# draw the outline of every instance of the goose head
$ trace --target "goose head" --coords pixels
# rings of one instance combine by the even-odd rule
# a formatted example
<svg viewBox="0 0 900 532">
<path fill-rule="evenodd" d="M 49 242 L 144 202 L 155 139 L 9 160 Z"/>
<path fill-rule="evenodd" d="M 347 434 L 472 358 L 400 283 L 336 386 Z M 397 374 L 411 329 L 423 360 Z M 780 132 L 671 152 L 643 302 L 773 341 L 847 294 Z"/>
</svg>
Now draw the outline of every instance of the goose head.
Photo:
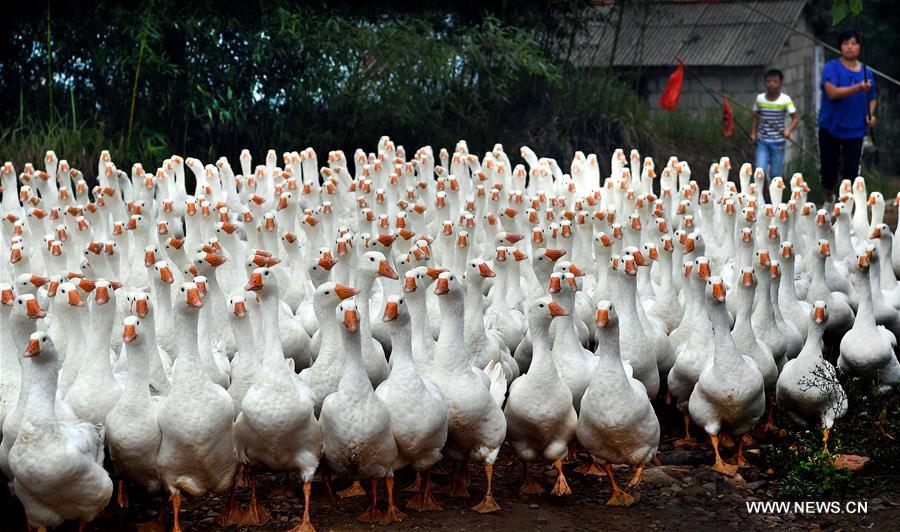
<svg viewBox="0 0 900 532">
<path fill-rule="evenodd" d="M 13 314 L 22 317 L 30 319 L 37 319 L 45 317 L 46 313 L 40 306 L 34 295 L 25 293 L 18 296 L 15 301 L 15 305 L 13 309 Z"/>
<path fill-rule="evenodd" d="M 813 306 L 810 317 L 813 323 L 819 326 L 821 326 L 826 323 L 828 318 L 827 305 L 826 301 L 820 300 L 816 300 Z"/>
<path fill-rule="evenodd" d="M 59 370 L 61 363 L 58 353 L 51 339 L 47 333 L 42 331 L 38 331 L 31 334 L 23 354 L 24 357 L 29 359 L 34 366 L 38 368 L 44 368 L 47 370 Z"/>
<path fill-rule="evenodd" d="M 723 280 L 718 276 L 710 276 L 706 282 L 706 293 L 709 301 L 713 304 L 724 304 L 726 300 L 726 289 Z"/>
<path fill-rule="evenodd" d="M 382 319 L 383 322 L 391 323 L 393 327 L 405 327 L 410 321 L 410 315 L 404 297 L 393 295 L 388 297 L 385 306 Z"/>
<path fill-rule="evenodd" d="M 400 278 L 397 272 L 391 267 L 384 254 L 379 251 L 368 251 L 360 257 L 359 264 L 358 273 L 364 276 L 364 278 L 372 280 L 379 276 L 396 280 Z"/>
<path fill-rule="evenodd" d="M 18 294 L 35 294 L 39 288 L 49 283 L 49 279 L 38 275 L 28 273 L 24 273 L 17 276 L 15 280 L 14 285 Z"/>
<path fill-rule="evenodd" d="M 343 300 L 350 298 L 358 294 L 360 290 L 348 286 L 332 282 L 325 282 L 316 289 L 313 299 L 314 308 L 326 311 L 336 308 Z"/>
<path fill-rule="evenodd" d="M 64 302 L 70 307 L 79 308 L 84 308 L 85 303 L 80 294 L 78 289 L 73 282 L 61 282 L 58 287 L 54 299 L 55 303 Z"/>
<path fill-rule="evenodd" d="M 166 284 L 174 284 L 174 277 L 168 262 L 164 260 L 160 260 L 153 264 L 153 278 L 158 280 Z"/>
<path fill-rule="evenodd" d="M 485 261 L 481 259 L 474 259 L 467 262 L 465 277 L 467 279 L 473 279 L 474 282 L 478 283 L 480 279 L 495 277 L 495 273 Z"/>
<path fill-rule="evenodd" d="M 123 318 L 123 326 L 122 339 L 124 343 L 135 345 L 144 345 L 144 341 L 146 340 L 146 334 L 143 328 L 143 323 L 140 317 L 134 315 Z"/>
<path fill-rule="evenodd" d="M 229 310 L 229 319 L 244 319 L 248 314 L 246 299 L 243 295 L 235 295 L 228 298 L 227 302 Z"/>
<path fill-rule="evenodd" d="M 244 288 L 245 291 L 251 291 L 256 292 L 261 296 L 278 293 L 278 285 L 276 277 L 271 269 L 267 267 L 257 267 L 251 274 L 247 283 Z"/>
<path fill-rule="evenodd" d="M 618 316 L 613 304 L 608 300 L 601 300 L 596 304 L 595 324 L 600 329 L 605 329 L 611 326 L 615 327 L 618 323 Z"/>
<path fill-rule="evenodd" d="M 360 320 L 359 317 L 359 313 L 355 301 L 351 299 L 347 299 L 341 301 L 336 308 L 335 312 L 338 323 L 343 326 L 344 330 L 352 334 L 358 332 Z"/>
<path fill-rule="evenodd" d="M 0 283 L 0 304 L 5 307 L 12 307 L 15 303 L 15 294 L 12 286 L 8 283 Z"/>
<path fill-rule="evenodd" d="M 203 307 L 203 296 L 197 284 L 192 281 L 183 282 L 177 295 L 177 303 L 174 309 L 183 311 L 192 309 L 196 310 Z"/>
<path fill-rule="evenodd" d="M 528 319 L 529 327 L 533 330 L 546 330 L 549 326 L 551 321 L 556 317 L 569 315 L 569 312 L 561 305 L 549 297 L 545 296 L 537 299 L 528 310 Z"/>
<path fill-rule="evenodd" d="M 149 294 L 142 292 L 136 292 L 129 294 L 128 298 L 132 314 L 141 319 L 147 318 L 151 310 L 151 304 Z"/>
</svg>

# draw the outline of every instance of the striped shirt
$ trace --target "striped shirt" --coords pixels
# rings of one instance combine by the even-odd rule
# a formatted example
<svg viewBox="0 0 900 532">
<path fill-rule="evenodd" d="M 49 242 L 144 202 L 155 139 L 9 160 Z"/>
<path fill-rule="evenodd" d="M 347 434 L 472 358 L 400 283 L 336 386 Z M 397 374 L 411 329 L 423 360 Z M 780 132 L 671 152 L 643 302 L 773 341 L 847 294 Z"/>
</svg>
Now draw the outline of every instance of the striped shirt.
<svg viewBox="0 0 900 532">
<path fill-rule="evenodd" d="M 783 133 L 785 130 L 785 119 L 788 114 L 793 114 L 797 112 L 795 107 L 790 97 L 784 93 L 780 93 L 778 97 L 773 101 L 767 100 L 766 93 L 762 93 L 757 96 L 753 106 L 753 110 L 759 117 L 757 134 L 758 138 L 769 141 L 784 141 Z"/>
</svg>

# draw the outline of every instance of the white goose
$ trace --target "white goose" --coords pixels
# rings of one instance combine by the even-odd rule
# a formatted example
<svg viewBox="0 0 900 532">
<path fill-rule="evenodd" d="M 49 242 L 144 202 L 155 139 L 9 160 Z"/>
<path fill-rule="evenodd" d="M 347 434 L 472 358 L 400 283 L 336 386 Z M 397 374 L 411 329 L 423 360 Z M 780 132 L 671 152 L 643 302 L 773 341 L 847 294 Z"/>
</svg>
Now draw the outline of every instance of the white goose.
<svg viewBox="0 0 900 532">
<path fill-rule="evenodd" d="M 239 460 L 247 464 L 263 464 L 269 469 L 279 471 L 299 471 L 304 484 L 305 508 L 303 520 L 300 526 L 311 526 L 309 516 L 309 500 L 312 482 L 323 448 L 322 430 L 314 414 L 314 405 L 309 388 L 301 379 L 296 379 L 285 359 L 278 333 L 278 319 L 279 291 L 276 276 L 269 268 L 258 268 L 251 276 L 245 290 L 257 292 L 261 303 L 264 347 L 259 367 L 253 383 L 241 401 L 241 411 L 234 424 L 235 445 Z M 254 474 L 251 478 L 251 498 L 248 509 L 241 521 L 241 525 L 259 525 L 268 521 L 269 513 L 258 504 L 255 491 L 256 483 Z"/>
<path fill-rule="evenodd" d="M 58 354 L 46 333 L 36 331 L 31 336 L 24 354 L 29 360 L 27 373 L 31 382 L 19 432 L 9 454 L 9 466 L 14 479 L 14 489 L 17 497 L 24 505 L 29 525 L 43 528 L 59 526 L 68 520 L 76 520 L 83 524 L 92 520 L 109 502 L 113 489 L 109 475 L 103 468 L 103 435 L 98 427 L 86 422 L 61 422 L 56 415 L 56 386 L 60 365 Z"/>
<path fill-rule="evenodd" d="M 640 482 L 645 465 L 656 456 L 660 435 L 659 423 L 642 383 L 631 375 L 630 368 L 626 367 L 619 350 L 619 340 L 618 315 L 609 301 L 602 300 L 598 303 L 596 320 L 599 340 L 598 352 L 601 360 L 582 401 L 583 406 L 577 425 L 577 439 L 591 455 L 593 460 L 602 463 L 611 482 L 612 494 L 606 505 L 628 506 L 634 503 L 634 497 L 620 489 L 615 480 L 611 464 L 626 464 L 639 466 L 628 487 L 636 487 Z"/>
<path fill-rule="evenodd" d="M 325 446 L 324 454 L 330 469 L 338 475 L 355 479 L 372 479 L 371 506 L 357 519 L 363 522 L 380 522 L 387 524 L 401 520 L 406 516 L 394 505 L 393 480 L 393 470 L 398 461 L 398 449 L 391 427 L 391 416 L 387 407 L 375 394 L 363 363 L 359 329 L 360 317 L 355 304 L 352 300 L 341 301 L 336 311 L 338 318 L 344 358 L 343 371 L 338 389 L 323 401 L 320 417 Z M 387 485 L 388 501 L 387 513 L 382 514 L 377 508 L 377 482 L 378 478 L 384 478 Z"/>
<path fill-rule="evenodd" d="M 809 333 L 801 353 L 794 359 L 787 362 L 778 379 L 776 396 L 777 406 L 782 409 L 796 422 L 806 426 L 814 423 L 823 428 L 823 440 L 826 450 L 830 431 L 835 421 L 846 413 L 848 406 L 847 396 L 837 379 L 834 366 L 822 357 L 822 340 L 827 319 L 827 307 L 824 301 L 816 301 L 810 317 Z"/>
<path fill-rule="evenodd" d="M 706 364 L 689 399 L 689 412 L 695 423 L 703 427 L 711 439 L 715 454 L 714 470 L 732 477 L 744 463 L 742 451 L 743 443 L 741 436 L 752 428 L 765 411 L 765 390 L 763 377 L 753 360 L 739 352 L 732 337 L 725 302 L 725 287 L 720 277 L 711 277 L 707 281 L 706 304 L 713 330 L 715 352 L 710 363 Z M 719 435 L 723 430 L 733 432 L 739 439 L 735 465 L 724 463 L 719 452 Z"/>
<path fill-rule="evenodd" d="M 525 493 L 540 493 L 544 490 L 527 476 L 527 463 L 535 460 L 542 456 L 547 460 L 553 462 L 558 474 L 552 493 L 558 496 L 572 494 L 562 469 L 562 459 L 568 451 L 568 445 L 574 436 L 578 418 L 573 403 L 572 393 L 559 376 L 550 350 L 549 331 L 551 320 L 555 317 L 570 314 L 561 306 L 546 296 L 533 302 L 528 312 L 528 326 L 532 334 L 533 356 L 528 372 L 512 382 L 504 411 L 507 422 L 507 434 L 508 440 L 522 462 L 527 477 L 521 491 Z"/>
<path fill-rule="evenodd" d="M 876 326 L 873 306 L 871 284 L 869 280 L 869 256 L 863 253 L 857 256 L 857 261 L 852 269 L 854 285 L 859 297 L 859 308 L 852 327 L 840 340 L 840 353 L 837 366 L 843 371 L 859 375 L 876 376 L 881 384 L 880 392 L 900 382 L 900 363 L 894 353 L 894 349 L 897 345 L 897 340 L 891 332 L 882 326 Z"/>
<path fill-rule="evenodd" d="M 185 282 L 180 288 L 174 309 L 176 316 L 175 324 L 180 339 L 170 394 L 163 400 L 158 418 L 162 436 L 159 452 L 158 465 L 165 487 L 170 492 L 174 513 L 175 530 L 180 530 L 179 516 L 182 492 L 198 498 L 209 491 L 221 494 L 231 485 L 236 467 L 232 430 L 234 416 L 232 399 L 224 389 L 211 381 L 201 365 L 197 339 L 199 310 L 203 305 L 199 290 L 193 282 Z"/>
<path fill-rule="evenodd" d="M 434 384 L 420 376 L 411 353 L 411 343 L 410 315 L 403 297 L 389 296 L 385 305 L 382 321 L 388 324 L 391 337 L 392 352 L 391 356 L 392 368 L 388 379 L 381 383 L 375 392 L 389 410 L 391 418 L 391 428 L 397 445 L 400 460 L 411 465 L 417 475 L 419 490 L 414 498 L 408 502 L 408 507 L 419 510 L 442 510 L 431 493 L 430 468 L 442 458 L 441 450 L 446 443 L 448 428 L 448 407 L 440 391 Z"/>
<path fill-rule="evenodd" d="M 160 398 L 150 396 L 150 358 L 158 355 L 151 331 L 145 329 L 146 325 L 139 316 L 129 316 L 124 319 L 122 337 L 128 353 L 127 363 L 128 367 L 126 384 L 120 398 L 105 419 L 106 439 L 111 459 L 116 471 L 123 478 L 119 481 L 118 502 L 121 507 L 128 504 L 123 480 L 136 484 L 148 493 L 155 494 L 161 489 L 162 483 L 157 467 L 157 455 L 162 437 L 158 421 Z"/>
<path fill-rule="evenodd" d="M 487 488 L 484 499 L 472 509 L 483 513 L 498 511 L 500 506 L 493 499 L 492 486 L 493 466 L 506 435 L 506 421 L 500 408 L 505 394 L 505 383 L 495 387 L 487 375 L 471 368 L 471 354 L 467 353 L 463 341 L 463 329 L 464 299 L 461 286 L 451 272 L 442 272 L 436 283 L 435 293 L 439 295 L 443 323 L 435 354 L 434 366 L 429 376 L 440 389 L 449 406 L 448 439 L 445 451 L 448 456 L 459 461 L 475 460 L 483 463 L 487 480 Z M 458 484 L 463 479 L 453 478 Z"/>
</svg>

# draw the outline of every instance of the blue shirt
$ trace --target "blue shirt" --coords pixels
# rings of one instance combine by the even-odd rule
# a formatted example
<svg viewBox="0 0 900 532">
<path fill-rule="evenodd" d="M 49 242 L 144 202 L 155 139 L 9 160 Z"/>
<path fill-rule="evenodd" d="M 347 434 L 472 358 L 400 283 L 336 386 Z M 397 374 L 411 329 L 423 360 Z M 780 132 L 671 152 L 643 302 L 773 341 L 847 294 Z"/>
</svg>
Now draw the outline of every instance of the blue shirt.
<svg viewBox="0 0 900 532">
<path fill-rule="evenodd" d="M 875 99 L 876 95 L 874 77 L 868 68 L 868 79 L 872 86 L 871 90 L 867 93 L 861 91 L 843 99 L 837 100 L 830 100 L 827 96 L 825 89 L 825 82 L 829 82 L 836 87 L 848 87 L 864 81 L 865 74 L 862 67 L 859 72 L 854 72 L 846 68 L 838 58 L 826 63 L 823 69 L 821 80 L 821 103 L 818 120 L 819 127 L 825 129 L 835 137 L 846 139 L 864 138 L 867 130 L 866 118 L 868 113 L 868 101 Z"/>
</svg>

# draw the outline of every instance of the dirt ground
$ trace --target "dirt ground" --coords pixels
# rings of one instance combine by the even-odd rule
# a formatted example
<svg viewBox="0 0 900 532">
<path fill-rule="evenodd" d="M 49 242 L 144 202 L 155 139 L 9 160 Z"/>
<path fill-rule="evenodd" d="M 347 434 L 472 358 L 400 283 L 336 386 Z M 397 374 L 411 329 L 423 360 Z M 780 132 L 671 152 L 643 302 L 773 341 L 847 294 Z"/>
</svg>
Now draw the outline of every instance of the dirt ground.
<svg viewBox="0 0 900 532">
<path fill-rule="evenodd" d="M 495 468 L 495 497 L 502 511 L 483 515 L 469 510 L 484 494 L 484 477 L 480 469 L 470 467 L 472 481 L 468 500 L 437 494 L 444 512 L 419 512 L 401 507 L 409 515 L 403 522 L 390 525 L 392 530 L 597 530 L 630 531 L 635 529 L 706 530 L 729 528 L 744 530 L 852 530 L 856 529 L 895 530 L 900 522 L 900 492 L 858 494 L 857 500 L 869 502 L 866 515 L 837 514 L 749 514 L 746 508 L 746 501 L 774 501 L 775 475 L 755 467 L 743 469 L 733 480 L 711 470 L 712 454 L 708 449 L 673 448 L 671 440 L 663 443 L 660 455 L 663 465 L 647 468 L 643 483 L 633 492 L 638 502 L 629 508 L 605 507 L 610 492 L 608 479 L 574 473 L 575 463 L 564 467 L 573 495 L 560 498 L 548 494 L 556 475 L 551 466 L 531 465 L 530 472 L 548 491 L 541 495 L 520 495 L 518 491 L 523 479 L 521 467 L 505 448 Z M 272 516 L 271 521 L 262 527 L 230 527 L 231 530 L 287 530 L 299 523 L 303 509 L 301 485 L 296 478 L 281 474 L 261 473 L 257 493 Z M 361 530 L 387 527 L 360 523 L 355 519 L 368 506 L 368 496 L 343 499 L 333 506 L 328 500 L 322 482 L 314 484 L 311 505 L 312 521 L 318 530 Z M 137 524 L 157 518 L 163 502 L 161 497 L 151 498 L 132 491 L 130 508 L 122 509 L 111 505 L 103 515 L 87 526 L 90 531 L 139 530 Z M 182 508 L 182 526 L 187 530 L 218 530 L 216 518 L 225 501 L 224 497 L 211 495 L 187 501 Z M 24 517 L 19 506 L 4 493 L 2 526 L 3 530 L 24 530 Z M 618 481 L 624 485 L 634 471 L 630 468 L 618 468 L 615 473 Z M 398 477 L 398 486 L 406 486 L 412 479 L 411 474 L 404 470 Z M 249 496 L 247 488 L 239 491 L 239 503 L 245 507 Z M 757 461 L 759 450 L 750 448 L 748 457 L 752 463 Z M 379 489 L 379 508 L 384 509 L 384 484 Z M 59 530 L 77 530 L 75 524 L 68 524 Z M 435 475 L 436 482 L 445 483 L 448 477 Z M 336 489 L 345 488 L 349 483 L 337 481 Z M 411 494 L 399 493 L 400 501 L 406 501 Z M 167 516 L 167 529 L 171 529 L 171 512 Z"/>
</svg>

